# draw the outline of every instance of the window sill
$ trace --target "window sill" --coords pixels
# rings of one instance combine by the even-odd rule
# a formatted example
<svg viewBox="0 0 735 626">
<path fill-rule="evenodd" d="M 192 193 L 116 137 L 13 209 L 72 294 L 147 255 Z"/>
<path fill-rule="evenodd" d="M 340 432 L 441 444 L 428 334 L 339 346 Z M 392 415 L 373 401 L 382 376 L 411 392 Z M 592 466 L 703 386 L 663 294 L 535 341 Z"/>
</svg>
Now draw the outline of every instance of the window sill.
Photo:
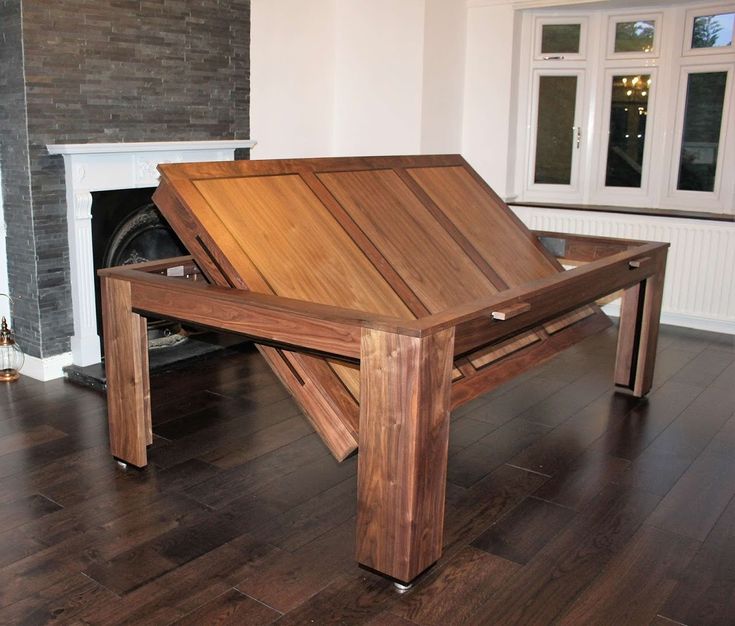
<svg viewBox="0 0 735 626">
<path fill-rule="evenodd" d="M 523 206 L 537 208 L 559 209 L 596 212 L 616 213 L 646 216 L 692 219 L 712 221 L 735 222 L 735 215 L 731 214 L 715 213 L 699 211 L 691 211 L 668 209 L 662 209 L 616 206 L 573 204 L 528 202 L 514 201 L 508 201 L 509 206 Z"/>
</svg>

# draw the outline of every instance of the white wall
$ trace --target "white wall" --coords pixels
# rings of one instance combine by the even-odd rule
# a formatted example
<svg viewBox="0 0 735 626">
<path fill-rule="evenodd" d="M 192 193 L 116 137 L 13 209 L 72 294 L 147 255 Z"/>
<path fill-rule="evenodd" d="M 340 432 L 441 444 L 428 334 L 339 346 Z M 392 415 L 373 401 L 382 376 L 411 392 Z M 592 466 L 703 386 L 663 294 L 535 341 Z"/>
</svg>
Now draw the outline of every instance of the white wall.
<svg viewBox="0 0 735 626">
<path fill-rule="evenodd" d="M 420 149 L 421 116 L 424 0 L 342 0 L 337 3 L 334 141 L 336 155 L 416 153 Z"/>
<path fill-rule="evenodd" d="M 461 97 L 464 56 L 465 0 L 319 0 L 306 2 L 291 0 L 253 0 L 251 19 L 251 137 L 259 143 L 252 153 L 252 158 L 328 155 L 458 152 L 461 146 Z"/>
<path fill-rule="evenodd" d="M 465 60 L 467 13 L 464 0 L 426 0 L 425 5 L 421 146 L 421 153 L 461 152 L 462 146 L 462 135 L 463 95 L 465 75 Z"/>
<path fill-rule="evenodd" d="M 510 161 L 508 151 L 510 137 L 511 121 L 515 115 L 515 110 L 511 108 L 511 91 L 514 74 L 513 39 L 516 26 L 515 13 L 512 4 L 500 4 L 491 6 L 470 6 L 467 15 L 467 57 L 464 90 L 462 153 L 467 160 L 502 198 L 506 192 Z"/>
<path fill-rule="evenodd" d="M 252 152 L 252 158 L 279 158 L 329 155 L 333 153 L 334 85 L 335 59 L 335 22 L 336 0 L 253 0 L 251 7 L 251 137 L 259 142 Z"/>
</svg>

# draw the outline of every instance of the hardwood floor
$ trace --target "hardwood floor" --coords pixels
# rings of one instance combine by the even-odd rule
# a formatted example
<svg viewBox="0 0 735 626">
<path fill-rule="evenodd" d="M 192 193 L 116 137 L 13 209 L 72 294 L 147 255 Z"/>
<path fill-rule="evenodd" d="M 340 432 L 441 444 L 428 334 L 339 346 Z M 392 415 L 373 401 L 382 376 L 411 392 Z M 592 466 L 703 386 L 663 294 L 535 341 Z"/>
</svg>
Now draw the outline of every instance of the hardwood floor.
<svg viewBox="0 0 735 626">
<path fill-rule="evenodd" d="M 235 349 L 152 377 L 154 440 L 147 471 L 120 470 L 109 456 L 104 396 L 61 380 L 43 384 L 27 378 L 0 388 L 0 624 L 363 624 L 391 626 L 466 624 L 735 624 L 735 346 L 734 337 L 663 326 L 653 392 L 644 400 L 613 392 L 615 330 L 590 338 L 543 366 L 454 412 L 451 432 L 444 557 L 409 591 L 400 595 L 389 582 L 354 563 L 356 457 L 338 465 L 259 356 L 250 348 Z"/>
</svg>

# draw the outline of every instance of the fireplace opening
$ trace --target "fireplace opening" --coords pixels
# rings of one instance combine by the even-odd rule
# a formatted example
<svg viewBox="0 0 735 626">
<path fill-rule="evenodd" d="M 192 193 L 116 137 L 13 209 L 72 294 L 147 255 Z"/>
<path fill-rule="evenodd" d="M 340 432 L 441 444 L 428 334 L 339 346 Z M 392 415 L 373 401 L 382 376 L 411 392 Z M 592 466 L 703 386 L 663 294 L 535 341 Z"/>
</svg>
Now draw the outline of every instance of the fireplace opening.
<svg viewBox="0 0 735 626">
<path fill-rule="evenodd" d="M 188 254 L 187 250 L 152 202 L 152 195 L 156 188 L 145 188 L 94 192 L 92 207 L 92 234 L 93 256 L 95 272 L 99 269 L 179 256 Z M 148 333 L 149 349 L 167 348 L 186 341 L 189 333 L 176 323 L 148 318 Z M 95 290 L 98 332 L 102 340 L 103 334 L 100 281 L 95 275 Z"/>
</svg>

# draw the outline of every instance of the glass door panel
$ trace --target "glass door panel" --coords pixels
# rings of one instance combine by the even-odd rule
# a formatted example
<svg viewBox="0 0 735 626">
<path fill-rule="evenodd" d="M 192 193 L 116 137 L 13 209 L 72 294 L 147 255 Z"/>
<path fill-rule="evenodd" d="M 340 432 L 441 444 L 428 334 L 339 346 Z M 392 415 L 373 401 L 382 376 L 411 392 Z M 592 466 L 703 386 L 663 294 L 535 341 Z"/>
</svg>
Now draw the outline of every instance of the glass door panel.
<svg viewBox="0 0 735 626">
<path fill-rule="evenodd" d="M 652 84 L 651 74 L 632 74 L 625 75 L 613 75 L 612 80 L 607 157 L 605 175 L 605 187 L 641 188 L 648 112 L 649 95 Z"/>
<path fill-rule="evenodd" d="M 579 127 L 577 123 L 577 111 L 578 75 L 539 75 L 538 83 L 535 154 L 533 180 L 533 184 L 564 185 L 572 185 L 576 150 L 579 146 Z"/>
<path fill-rule="evenodd" d="M 688 75 L 679 164 L 677 190 L 713 192 L 715 188 L 715 179 L 718 163 L 719 148 L 727 75 L 725 71 L 716 72 L 693 72 Z"/>
</svg>

